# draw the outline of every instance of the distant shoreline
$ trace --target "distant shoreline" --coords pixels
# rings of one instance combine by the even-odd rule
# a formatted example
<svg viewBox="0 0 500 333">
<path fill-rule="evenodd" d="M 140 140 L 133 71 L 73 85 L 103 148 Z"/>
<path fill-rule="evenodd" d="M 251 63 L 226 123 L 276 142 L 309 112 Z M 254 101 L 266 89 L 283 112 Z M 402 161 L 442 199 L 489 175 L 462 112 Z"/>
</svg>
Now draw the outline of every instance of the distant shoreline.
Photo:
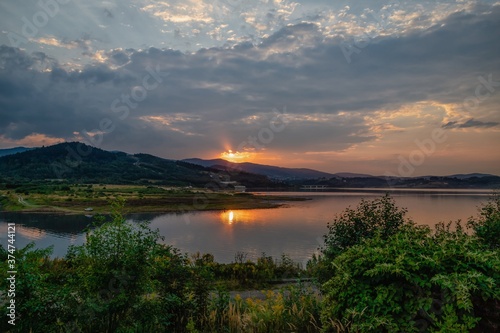
<svg viewBox="0 0 500 333">
<path fill-rule="evenodd" d="M 349 193 L 358 192 L 381 193 L 405 193 L 420 194 L 418 193 L 427 194 L 431 193 L 442 194 L 450 194 L 457 195 L 461 194 L 465 195 L 469 194 L 478 195 L 490 195 L 500 190 L 497 188 L 471 188 L 467 189 L 461 188 L 378 188 L 373 187 L 369 188 L 329 188 L 312 190 L 314 189 L 306 190 L 302 189 L 300 190 L 286 191 L 280 190 L 252 191 L 251 193 L 257 194 L 266 193 L 281 193 L 285 194 L 289 192 L 292 193 L 302 193 L 306 195 L 313 193 Z"/>
<path fill-rule="evenodd" d="M 489 196 L 495 193 L 499 189 L 470 189 L 426 188 L 333 188 L 310 190 L 257 189 L 245 193 L 225 192 L 214 192 L 203 189 L 172 187 L 132 185 L 86 184 L 88 185 L 56 185 L 49 187 L 45 185 L 21 191 L 5 190 L 0 190 L 0 212 L 38 213 L 43 214 L 84 215 L 110 214 L 111 201 L 119 197 L 126 201 L 126 213 L 179 213 L 197 211 L 214 211 L 244 209 L 263 209 L 278 208 L 286 206 L 286 202 L 307 200 L 319 195 L 357 194 L 366 193 L 382 195 L 386 193 L 395 194 L 450 195 L 474 195 Z"/>
<path fill-rule="evenodd" d="M 86 187 L 84 191 L 72 190 L 73 194 L 68 195 L 67 191 L 55 191 L 49 194 L 18 194 L 7 191 L 0 191 L 0 212 L 38 213 L 44 214 L 83 215 L 109 214 L 111 209 L 111 201 L 118 197 L 125 199 L 126 214 L 143 213 L 179 213 L 197 211 L 246 209 L 263 209 L 278 208 L 284 206 L 286 201 L 300 201 L 308 199 L 294 196 L 278 195 L 263 195 L 248 193 L 211 192 L 200 190 L 187 191 L 180 189 L 167 189 L 147 187 L 112 185 L 94 185 L 90 188 Z"/>
</svg>

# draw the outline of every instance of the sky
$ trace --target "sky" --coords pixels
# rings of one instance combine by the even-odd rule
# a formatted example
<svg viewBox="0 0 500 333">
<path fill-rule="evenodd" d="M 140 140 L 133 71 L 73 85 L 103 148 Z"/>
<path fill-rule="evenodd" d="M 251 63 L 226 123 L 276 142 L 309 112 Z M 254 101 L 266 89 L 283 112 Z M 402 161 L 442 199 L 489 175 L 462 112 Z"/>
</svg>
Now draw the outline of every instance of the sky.
<svg viewBox="0 0 500 333">
<path fill-rule="evenodd" d="M 437 1 L 215 0 L 98 0 L 2 0 L 0 4 L 0 149 L 20 146 L 35 147 L 69 141 L 80 141 L 102 149 L 148 153 L 169 159 L 198 158 L 223 158 L 236 162 L 249 162 L 290 167 L 306 167 L 328 172 L 350 172 L 400 176 L 445 175 L 476 172 L 500 174 L 500 1 Z"/>
</svg>

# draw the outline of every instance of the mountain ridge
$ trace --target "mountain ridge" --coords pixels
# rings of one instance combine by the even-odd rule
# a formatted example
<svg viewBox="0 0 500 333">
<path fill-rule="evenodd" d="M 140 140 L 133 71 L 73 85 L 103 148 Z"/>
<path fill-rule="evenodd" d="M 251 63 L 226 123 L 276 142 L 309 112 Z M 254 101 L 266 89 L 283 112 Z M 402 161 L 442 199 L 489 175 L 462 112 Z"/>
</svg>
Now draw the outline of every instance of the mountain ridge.
<svg viewBox="0 0 500 333">
<path fill-rule="evenodd" d="M 18 147 L 8 148 L 4 149 L 0 149 L 0 157 L 11 155 L 13 154 L 20 153 L 38 148 L 38 147 L 31 148 L 20 146 Z"/>
<path fill-rule="evenodd" d="M 397 177 L 377 176 L 368 174 L 344 172 L 330 173 L 307 168 L 291 168 L 259 164 L 248 162 L 240 162 L 242 163 L 231 162 L 220 158 L 216 159 L 189 158 L 181 160 L 186 162 L 203 166 L 208 167 L 218 166 L 231 167 L 238 170 L 249 171 L 259 167 L 270 169 L 276 173 L 283 172 L 283 174 L 288 173 L 296 173 L 300 175 L 309 173 L 317 177 L 302 177 L 298 176 L 294 177 L 289 177 L 289 179 L 303 179 L 324 178 L 322 177 L 330 178 L 334 177 L 343 178 L 404 178 L 410 179 L 415 178 L 423 178 L 438 177 L 451 178 L 466 179 L 476 177 L 480 178 L 483 177 L 499 177 L 497 175 L 481 173 L 456 174 L 441 176 L 432 175 L 409 177 Z M 275 177 L 278 179 L 287 179 L 284 175 L 283 177 Z M 262 173 L 268 176 L 272 177 L 272 174 Z"/>
<path fill-rule="evenodd" d="M 17 147 L 13 149 L 4 149 L 11 154 L 0 157 L 0 182 L 19 182 L 37 180 L 65 180 L 73 182 L 102 183 L 136 183 L 149 184 L 153 183 L 184 186 L 204 186 L 211 183 L 238 183 L 251 188 L 263 188 L 292 187 L 296 189 L 304 185 L 320 185 L 332 188 L 362 187 L 443 188 L 493 188 L 500 187 L 500 177 L 483 173 L 457 174 L 446 176 L 400 177 L 388 177 L 351 173 L 329 173 L 307 168 L 289 168 L 245 162 L 235 163 L 221 159 L 206 160 L 198 158 L 179 160 L 173 160 L 142 153 L 133 154 L 117 151 L 107 151 L 77 142 L 67 142 L 50 146 L 35 148 Z"/>
<path fill-rule="evenodd" d="M 23 152 L 0 157 L 0 179 L 17 182 L 24 182 L 34 180 L 44 181 L 49 180 L 62 180 L 85 183 L 109 183 L 126 184 L 130 183 L 147 184 L 157 184 L 179 186 L 204 186 L 214 182 L 218 183 L 229 177 L 233 180 L 249 186 L 262 186 L 271 187 L 276 184 L 264 176 L 251 174 L 243 172 L 233 175 L 216 170 L 180 161 L 170 160 L 147 154 L 129 154 L 121 152 L 111 152 L 76 142 L 58 144 L 51 146 L 38 148 Z"/>
<path fill-rule="evenodd" d="M 332 177 L 350 178 L 357 177 L 376 177 L 371 175 L 365 174 L 350 173 L 346 172 L 340 173 L 329 173 L 307 168 L 291 168 L 276 166 L 259 164 L 248 162 L 235 163 L 222 159 L 214 159 L 206 160 L 198 158 L 191 158 L 187 159 L 183 159 L 183 161 L 208 167 L 213 167 L 222 166 L 254 173 L 266 175 L 271 178 L 283 180 L 300 179 L 333 178 Z"/>
</svg>

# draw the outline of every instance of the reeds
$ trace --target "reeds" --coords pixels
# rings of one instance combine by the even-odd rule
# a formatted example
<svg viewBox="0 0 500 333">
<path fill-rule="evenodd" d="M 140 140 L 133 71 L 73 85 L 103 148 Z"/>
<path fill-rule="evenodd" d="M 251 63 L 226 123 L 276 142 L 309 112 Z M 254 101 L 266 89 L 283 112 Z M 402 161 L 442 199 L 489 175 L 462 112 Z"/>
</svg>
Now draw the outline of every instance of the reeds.
<svg viewBox="0 0 500 333">
<path fill-rule="evenodd" d="M 320 331 L 320 294 L 311 287 L 306 287 L 299 285 L 276 290 L 263 291 L 264 298 L 251 298 L 243 299 L 239 294 L 231 299 L 227 293 L 220 292 L 212 299 L 208 310 L 201 323 L 203 332 L 253 333 L 282 332 L 302 332 L 307 333 Z"/>
</svg>

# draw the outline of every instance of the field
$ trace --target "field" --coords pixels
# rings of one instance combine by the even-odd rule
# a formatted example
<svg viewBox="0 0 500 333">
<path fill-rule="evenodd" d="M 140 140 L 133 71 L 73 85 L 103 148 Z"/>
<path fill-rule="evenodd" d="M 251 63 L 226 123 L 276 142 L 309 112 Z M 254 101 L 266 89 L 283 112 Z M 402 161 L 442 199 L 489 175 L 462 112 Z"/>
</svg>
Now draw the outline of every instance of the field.
<svg viewBox="0 0 500 333">
<path fill-rule="evenodd" d="M 270 196 L 254 195 L 250 193 L 216 192 L 204 189 L 173 187 L 128 185 L 82 184 L 69 185 L 39 184 L 33 185 L 28 184 L 9 188 L 0 189 L 0 211 L 43 212 L 77 214 L 109 213 L 109 202 L 117 198 L 123 198 L 127 204 L 127 213 L 152 212 L 181 212 L 199 210 L 251 209 L 258 208 L 275 208 L 283 205 L 283 201 L 302 200 L 302 199 L 278 196 Z"/>
</svg>

